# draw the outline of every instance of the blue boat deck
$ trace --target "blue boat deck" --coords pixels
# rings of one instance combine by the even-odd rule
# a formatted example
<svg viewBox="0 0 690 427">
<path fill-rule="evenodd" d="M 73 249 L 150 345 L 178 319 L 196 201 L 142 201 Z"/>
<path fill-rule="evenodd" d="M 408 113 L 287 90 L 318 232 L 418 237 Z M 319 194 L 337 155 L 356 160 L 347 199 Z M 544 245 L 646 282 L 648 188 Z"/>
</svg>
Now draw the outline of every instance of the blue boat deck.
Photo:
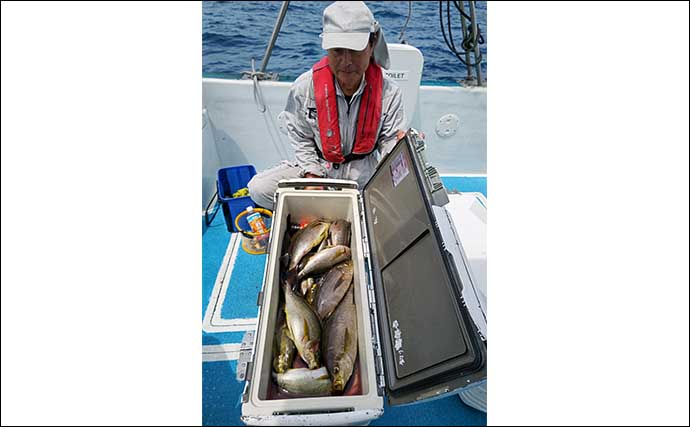
<svg viewBox="0 0 690 427">
<path fill-rule="evenodd" d="M 203 328 L 202 333 L 203 355 L 202 373 L 203 403 L 203 425 L 243 425 L 240 419 L 241 407 L 240 397 L 245 385 L 235 379 L 239 346 L 246 331 L 255 329 L 258 311 L 256 303 L 262 284 L 266 255 L 251 255 L 241 250 L 239 234 L 227 232 L 223 215 L 219 212 L 204 232 L 202 238 L 202 273 L 203 277 L 202 296 L 202 310 Z M 386 404 L 383 416 L 370 425 L 486 425 L 486 414 L 466 405 L 455 395 L 435 401 L 402 407 L 390 407 Z M 486 196 L 486 177 L 441 177 L 449 192 L 481 192 Z"/>
</svg>

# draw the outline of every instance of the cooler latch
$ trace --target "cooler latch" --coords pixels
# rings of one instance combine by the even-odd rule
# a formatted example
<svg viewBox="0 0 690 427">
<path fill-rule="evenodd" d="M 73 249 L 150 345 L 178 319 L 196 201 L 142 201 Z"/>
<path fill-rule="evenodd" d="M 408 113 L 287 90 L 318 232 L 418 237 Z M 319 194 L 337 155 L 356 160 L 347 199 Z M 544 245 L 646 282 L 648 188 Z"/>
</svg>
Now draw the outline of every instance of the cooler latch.
<svg viewBox="0 0 690 427">
<path fill-rule="evenodd" d="M 383 396 L 385 388 L 385 380 L 383 366 L 383 362 L 381 350 L 379 343 L 375 342 L 373 347 L 375 356 L 375 370 L 377 378 L 377 390 L 379 396 Z"/>
<path fill-rule="evenodd" d="M 372 335 L 372 347 L 374 351 L 375 361 L 375 368 L 377 379 L 377 384 L 379 393 L 382 397 L 385 384 L 385 380 L 383 372 L 383 365 L 378 328 L 376 301 L 375 293 L 373 287 L 374 286 L 368 286 L 367 290 L 369 302 L 369 310 Z M 369 271 L 368 263 L 366 260 L 367 268 Z"/>
<path fill-rule="evenodd" d="M 449 199 L 446 191 L 439 174 L 436 168 L 432 166 L 427 162 L 425 153 L 426 145 L 424 139 L 420 133 L 411 128 L 406 134 L 412 143 L 414 148 L 414 153 L 418 159 L 418 162 L 421 169 L 419 173 L 423 173 L 425 181 L 425 185 L 427 188 L 433 204 L 437 206 L 443 206 L 449 203 Z"/>
<path fill-rule="evenodd" d="M 253 356 L 254 335 L 256 331 L 247 331 L 244 336 L 241 344 L 237 366 L 236 375 L 236 379 L 239 381 L 251 381 L 251 368 Z"/>
<path fill-rule="evenodd" d="M 424 172 L 426 177 L 428 186 L 433 200 L 433 204 L 437 206 L 443 206 L 449 203 L 449 199 L 439 174 L 436 168 L 432 166 L 427 166 Z"/>
</svg>

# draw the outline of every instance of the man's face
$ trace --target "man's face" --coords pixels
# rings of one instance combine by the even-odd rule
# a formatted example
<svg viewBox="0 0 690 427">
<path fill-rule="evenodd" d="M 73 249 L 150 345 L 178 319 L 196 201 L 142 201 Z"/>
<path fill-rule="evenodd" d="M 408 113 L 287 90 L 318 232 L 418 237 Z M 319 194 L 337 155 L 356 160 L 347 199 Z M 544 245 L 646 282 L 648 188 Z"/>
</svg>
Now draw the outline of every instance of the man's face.
<svg viewBox="0 0 690 427">
<path fill-rule="evenodd" d="M 329 66 L 336 77 L 340 86 L 348 97 L 356 91 L 369 64 L 373 48 L 372 44 L 368 43 L 366 48 L 361 51 L 357 51 L 341 48 L 328 49 Z"/>
</svg>

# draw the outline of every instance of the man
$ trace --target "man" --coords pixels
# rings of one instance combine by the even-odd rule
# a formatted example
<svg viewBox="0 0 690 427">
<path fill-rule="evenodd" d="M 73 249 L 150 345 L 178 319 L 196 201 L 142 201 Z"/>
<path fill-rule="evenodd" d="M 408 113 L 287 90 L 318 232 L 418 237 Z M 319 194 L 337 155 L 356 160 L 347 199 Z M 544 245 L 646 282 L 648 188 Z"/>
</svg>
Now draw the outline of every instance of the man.
<svg viewBox="0 0 690 427">
<path fill-rule="evenodd" d="M 289 139 L 295 151 L 296 164 L 284 161 L 279 165 L 255 175 L 248 185 L 250 196 L 257 205 L 273 210 L 273 196 L 279 180 L 294 178 L 329 178 L 354 180 L 362 187 L 372 175 L 379 160 L 393 148 L 405 121 L 401 89 L 380 70 L 389 67 L 389 55 L 383 32 L 372 13 L 363 2 L 338 1 L 328 6 L 323 13 L 322 47 L 328 51 L 327 55 L 293 83 L 284 112 Z"/>
</svg>

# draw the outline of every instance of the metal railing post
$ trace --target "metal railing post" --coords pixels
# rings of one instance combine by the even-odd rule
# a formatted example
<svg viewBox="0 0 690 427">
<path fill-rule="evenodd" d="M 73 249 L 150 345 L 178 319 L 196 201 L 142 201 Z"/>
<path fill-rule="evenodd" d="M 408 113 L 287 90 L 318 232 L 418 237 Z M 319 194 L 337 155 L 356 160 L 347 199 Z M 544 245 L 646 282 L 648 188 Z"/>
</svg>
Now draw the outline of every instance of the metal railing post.
<svg viewBox="0 0 690 427">
<path fill-rule="evenodd" d="M 460 11 L 462 12 L 460 16 L 461 18 L 461 23 L 463 36 L 463 40 L 467 40 L 467 25 L 465 21 L 464 12 L 464 0 L 460 0 L 459 5 Z M 465 51 L 465 57 L 467 72 L 467 78 L 468 82 L 472 80 L 472 67 L 468 64 L 471 64 L 470 57 L 470 53 L 467 51 Z"/>
<path fill-rule="evenodd" d="M 286 14 L 289 3 L 289 1 L 283 1 L 281 7 L 278 18 L 274 27 L 272 35 L 264 56 L 259 72 L 264 73 L 265 71 L 274 46 L 281 27 Z"/>
<path fill-rule="evenodd" d="M 480 87 L 482 85 L 481 62 L 477 59 L 480 58 L 480 54 L 479 45 L 477 41 L 479 36 L 478 33 L 476 17 L 475 6 L 475 1 L 469 1 L 470 9 L 470 14 L 472 27 L 472 31 L 474 39 L 474 53 L 476 65 L 477 83 Z"/>
</svg>

